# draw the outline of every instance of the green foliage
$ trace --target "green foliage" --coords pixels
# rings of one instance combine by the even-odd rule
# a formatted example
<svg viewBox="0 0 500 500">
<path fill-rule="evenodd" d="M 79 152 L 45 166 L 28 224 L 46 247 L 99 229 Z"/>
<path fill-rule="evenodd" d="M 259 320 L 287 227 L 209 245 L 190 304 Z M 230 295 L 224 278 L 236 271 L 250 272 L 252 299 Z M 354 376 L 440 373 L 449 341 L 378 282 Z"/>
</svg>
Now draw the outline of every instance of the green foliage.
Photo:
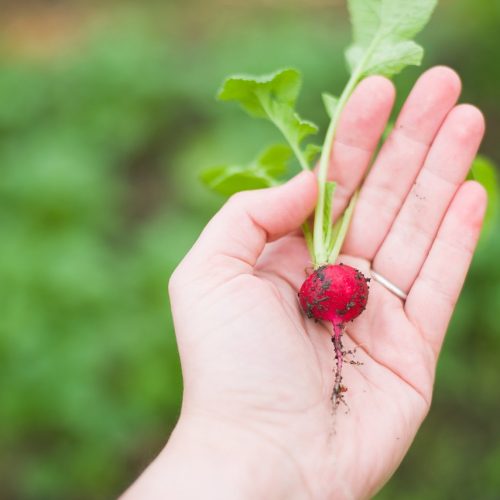
<svg viewBox="0 0 500 500">
<path fill-rule="evenodd" d="M 285 174 L 287 170 L 287 165 L 292 155 L 292 151 L 288 146 L 278 144 L 268 148 L 256 159 L 246 166 L 234 166 L 224 165 L 203 170 L 200 177 L 203 182 L 212 190 L 222 195 L 229 196 L 239 191 L 265 188 L 277 185 L 277 180 Z"/>
<path fill-rule="evenodd" d="M 334 118 L 337 108 L 339 104 L 339 98 L 325 92 L 322 95 L 323 102 L 329 118 L 332 119 Z"/>
<path fill-rule="evenodd" d="M 228 78 L 219 93 L 218 98 L 223 101 L 236 101 L 252 116 L 268 119 L 279 129 L 295 153 L 303 169 L 308 169 L 309 165 L 301 148 L 302 141 L 309 136 L 316 134 L 318 130 L 317 126 L 311 122 L 301 118 L 294 109 L 301 87 L 301 75 L 296 69 L 284 69 L 269 75 L 254 77 L 256 76 L 239 75 Z"/>
<path fill-rule="evenodd" d="M 321 159 L 318 176 L 319 193 L 316 211 L 311 257 L 316 266 L 334 262 L 337 258 L 348 230 L 348 224 L 354 205 L 343 216 L 339 231 L 333 231 L 331 215 L 335 186 L 327 181 L 327 174 L 333 143 L 341 113 L 354 89 L 362 77 L 374 74 L 393 76 L 409 65 L 420 65 L 424 50 L 411 39 L 426 26 L 438 0 L 426 0 L 418 4 L 405 0 L 348 0 L 354 35 L 354 43 L 346 53 L 351 72 L 351 77 L 339 99 L 327 93 L 322 94 L 327 113 L 331 120 L 323 147 L 313 146 L 308 148 L 305 154 L 301 149 L 301 144 L 304 139 L 318 130 L 314 124 L 301 119 L 295 110 L 301 84 L 301 75 L 296 69 L 284 69 L 265 76 L 234 75 L 225 81 L 218 96 L 221 101 L 237 101 L 251 116 L 267 119 L 274 123 L 288 141 L 303 170 L 309 169 L 315 154 L 321 150 Z M 263 187 L 275 184 L 274 179 L 254 163 L 247 167 L 219 166 L 203 172 L 202 179 L 208 187 L 224 194 L 235 192 L 242 187 L 248 189 Z M 332 242 L 332 234 L 337 241 Z"/>
<path fill-rule="evenodd" d="M 322 150 L 322 146 L 312 143 L 311 143 L 306 146 L 304 153 L 304 156 L 308 165 L 314 165 L 314 163 L 319 155 L 321 154 Z"/>
<path fill-rule="evenodd" d="M 497 168 L 493 162 L 484 156 L 478 156 L 475 160 L 473 164 L 469 175 L 469 179 L 475 180 L 481 183 L 485 188 L 488 194 L 488 207 L 485 219 L 485 229 L 486 233 L 490 233 L 494 227 L 498 216 L 499 204 L 499 190 L 497 174 Z"/>
<path fill-rule="evenodd" d="M 218 99 L 222 101 L 236 101 L 250 114 L 256 117 L 273 119 L 275 114 L 279 118 L 282 113 L 287 113 L 294 107 L 300 91 L 301 83 L 301 77 L 299 71 L 292 69 L 284 69 L 269 75 L 260 76 L 236 75 L 228 78 L 224 83 L 218 95 Z M 271 108 L 273 107 L 278 109 L 274 112 Z"/>
<path fill-rule="evenodd" d="M 410 0 L 348 0 L 354 34 L 354 44 L 347 50 L 346 57 L 351 73 L 360 72 L 361 76 L 376 74 L 390 77 L 398 73 L 408 65 L 420 65 L 424 52 L 422 47 L 411 40 L 424 28 L 437 4 L 437 0 L 421 0 L 417 2 Z"/>
</svg>

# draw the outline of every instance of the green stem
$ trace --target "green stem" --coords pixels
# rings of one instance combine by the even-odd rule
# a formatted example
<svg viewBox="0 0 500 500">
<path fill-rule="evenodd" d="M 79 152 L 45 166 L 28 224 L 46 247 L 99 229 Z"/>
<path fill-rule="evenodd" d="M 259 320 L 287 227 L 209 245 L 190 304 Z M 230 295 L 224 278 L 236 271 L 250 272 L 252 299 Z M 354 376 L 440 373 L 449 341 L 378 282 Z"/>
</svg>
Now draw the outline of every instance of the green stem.
<svg viewBox="0 0 500 500">
<path fill-rule="evenodd" d="M 255 95 L 257 95 L 262 106 L 263 107 L 272 123 L 278 128 L 290 146 L 301 166 L 302 170 L 310 170 L 310 167 L 303 154 L 299 146 L 293 141 L 290 138 L 283 128 L 282 124 L 278 121 L 274 119 L 273 114 L 270 109 L 268 103 L 266 96 L 259 93 Z"/>
<path fill-rule="evenodd" d="M 335 193 L 338 184 L 334 182 L 330 193 L 329 185 L 327 182 L 325 189 L 325 196 L 328 196 L 325 200 L 325 208 L 323 217 L 327 216 L 327 220 L 323 220 L 324 224 L 323 232 L 325 240 L 325 248 L 328 248 L 334 237 L 332 221 L 333 205 Z"/>
<path fill-rule="evenodd" d="M 360 62 L 351 76 L 340 98 L 327 132 L 322 152 L 318 174 L 318 200 L 315 213 L 314 232 L 314 260 L 318 266 L 327 263 L 328 257 L 327 243 L 324 231 L 323 225 L 326 185 L 328 174 L 328 169 L 338 125 L 344 108 L 363 74 L 365 66 L 369 60 L 378 43 L 378 37 L 375 37 L 365 53 L 363 58 Z"/>
<path fill-rule="evenodd" d="M 332 265 L 336 261 L 339 255 L 346 237 L 349 227 L 354 209 L 359 195 L 359 191 L 357 191 L 352 198 L 347 208 L 342 217 L 342 221 L 332 249 L 329 253 L 327 257 L 327 263 Z"/>
<path fill-rule="evenodd" d="M 304 170 L 310 170 L 310 167 L 305 158 L 299 146 L 295 142 L 290 139 L 288 135 L 284 130 L 282 126 L 279 121 L 274 120 L 271 116 L 271 119 L 274 124 L 280 131 L 287 141 L 295 155 L 303 171 Z"/>
<path fill-rule="evenodd" d="M 336 133 L 341 114 L 361 75 L 361 71 L 356 71 L 351 77 L 339 100 L 335 113 L 330 123 L 327 133 L 321 156 L 318 174 L 318 200 L 315 214 L 314 231 L 314 260 L 319 264 L 326 263 L 327 257 L 327 253 L 325 237 L 323 229 L 323 219 L 325 200 L 326 185 L 331 154 Z"/>
<path fill-rule="evenodd" d="M 332 228 L 331 237 L 327 242 L 327 255 L 331 255 L 334 246 L 337 240 L 340 230 L 342 223 L 343 217 L 341 217 L 333 224 Z"/>
<path fill-rule="evenodd" d="M 299 147 L 292 143 L 282 131 L 283 134 L 287 140 L 291 147 L 296 157 L 299 162 L 302 169 L 303 170 L 310 170 L 310 167 L 307 162 L 302 152 Z"/>
</svg>

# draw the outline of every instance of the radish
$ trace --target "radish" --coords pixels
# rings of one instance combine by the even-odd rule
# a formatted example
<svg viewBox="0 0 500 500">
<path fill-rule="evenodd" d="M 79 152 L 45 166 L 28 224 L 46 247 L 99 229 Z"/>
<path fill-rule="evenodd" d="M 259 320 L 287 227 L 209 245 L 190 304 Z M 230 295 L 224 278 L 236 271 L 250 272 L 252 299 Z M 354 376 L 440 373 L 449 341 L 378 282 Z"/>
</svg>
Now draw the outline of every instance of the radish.
<svg viewBox="0 0 500 500">
<path fill-rule="evenodd" d="M 368 298 L 369 289 L 368 284 L 369 280 L 358 270 L 350 266 L 341 264 L 335 265 L 321 266 L 308 277 L 302 285 L 298 295 L 301 307 L 309 319 L 328 321 L 332 323 L 333 329 L 332 341 L 335 351 L 336 363 L 336 372 L 332 398 L 334 404 L 341 400 L 341 393 L 347 390 L 342 384 L 342 368 L 344 353 L 341 337 L 346 323 L 355 319 L 365 310 Z"/>
<path fill-rule="evenodd" d="M 292 68 L 283 69 L 267 75 L 257 76 L 238 74 L 226 79 L 217 95 L 220 100 L 237 102 L 249 115 L 274 123 L 287 143 L 270 145 L 248 163 L 223 164 L 203 170 L 201 179 L 211 189 L 223 195 L 230 195 L 238 191 L 276 186 L 281 183 L 288 170 L 290 159 L 295 156 L 296 165 L 306 171 L 317 167 L 318 197 L 313 227 L 307 220 L 302 227 L 315 271 L 306 280 L 299 291 L 299 298 L 303 311 L 312 319 L 331 322 L 333 326 L 332 340 L 336 357 L 336 372 L 332 398 L 335 404 L 342 400 L 342 393 L 348 390 L 341 384 L 342 378 L 341 370 L 345 354 L 343 350 L 341 337 L 346 323 L 358 317 L 366 306 L 368 298 L 368 281 L 361 272 L 349 266 L 335 265 L 343 245 L 357 199 L 357 192 L 353 195 L 347 208 L 333 225 L 332 207 L 337 184 L 329 180 L 332 152 L 339 123 L 344 109 L 357 84 L 364 78 L 371 75 L 393 76 L 407 66 L 420 64 L 424 50 L 412 40 L 427 24 L 438 0 L 419 0 L 417 9 L 413 0 L 347 0 L 354 32 L 354 41 L 345 53 L 351 77 L 340 95 L 323 94 L 323 100 L 330 122 L 322 145 L 308 142 L 308 138 L 318 132 L 318 126 L 297 114 L 296 105 L 302 82 L 300 72 Z"/>
</svg>

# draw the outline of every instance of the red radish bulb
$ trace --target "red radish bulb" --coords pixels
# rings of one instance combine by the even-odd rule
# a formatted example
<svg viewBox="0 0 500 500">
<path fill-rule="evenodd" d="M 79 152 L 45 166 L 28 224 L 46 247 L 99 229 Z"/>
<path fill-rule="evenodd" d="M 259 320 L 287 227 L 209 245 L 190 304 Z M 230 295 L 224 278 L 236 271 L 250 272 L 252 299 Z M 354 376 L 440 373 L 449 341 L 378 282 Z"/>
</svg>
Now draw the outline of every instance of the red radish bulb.
<svg viewBox="0 0 500 500">
<path fill-rule="evenodd" d="M 354 320 L 365 310 L 369 294 L 368 279 L 358 270 L 350 266 L 341 264 L 318 267 L 305 281 L 298 294 L 301 307 L 310 319 L 329 321 L 333 324 L 333 332 L 332 341 L 334 346 L 337 363 L 335 382 L 332 397 L 335 404 L 342 399 L 342 393 L 346 391 L 345 387 L 341 385 L 342 377 L 341 373 L 344 354 L 341 338 L 345 323 Z"/>
</svg>

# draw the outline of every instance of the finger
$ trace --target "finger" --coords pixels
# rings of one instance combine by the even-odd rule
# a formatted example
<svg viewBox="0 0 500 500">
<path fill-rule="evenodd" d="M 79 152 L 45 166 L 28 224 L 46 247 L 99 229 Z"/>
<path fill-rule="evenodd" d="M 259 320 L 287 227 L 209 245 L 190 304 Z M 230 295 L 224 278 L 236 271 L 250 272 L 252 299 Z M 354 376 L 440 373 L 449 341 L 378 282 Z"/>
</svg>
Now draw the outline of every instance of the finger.
<svg viewBox="0 0 500 500">
<path fill-rule="evenodd" d="M 422 166 L 436 135 L 447 115 L 456 103 L 461 90 L 460 79 L 454 71 L 445 67 L 435 67 L 422 75 L 413 88 L 401 112 L 393 130 L 380 152 L 366 180 L 363 185 L 343 251 L 372 261 L 387 234 Z"/>
<path fill-rule="evenodd" d="M 227 274 L 231 274 L 250 271 L 255 264 L 266 243 L 281 237 L 298 228 L 314 209 L 317 195 L 317 183 L 315 175 L 311 172 L 303 172 L 285 184 L 275 188 L 242 192 L 233 196 L 213 218 L 206 227 L 183 263 L 182 268 L 192 270 L 222 268 Z"/>
<path fill-rule="evenodd" d="M 473 181 L 464 184 L 457 193 L 448 211 L 427 259 L 409 294 L 405 307 L 409 319 L 418 327 L 437 355 L 441 347 L 446 330 L 460 293 L 479 237 L 487 202 L 487 196 L 483 186 Z"/>
<path fill-rule="evenodd" d="M 334 217 L 338 216 L 345 208 L 349 200 L 362 180 L 369 165 L 388 121 L 395 100 L 395 90 L 393 85 L 388 79 L 378 76 L 373 76 L 362 81 L 351 96 L 341 116 L 332 151 L 329 169 L 329 179 L 337 181 L 337 186 L 333 210 Z"/>
<path fill-rule="evenodd" d="M 403 290 L 409 290 L 422 266 L 448 207 L 455 194 L 469 172 L 470 166 L 476 155 L 484 133 L 484 117 L 478 109 L 469 105 L 462 105 L 455 108 L 448 116 L 431 149 L 424 166 L 394 223 L 373 262 L 373 269 Z"/>
</svg>

